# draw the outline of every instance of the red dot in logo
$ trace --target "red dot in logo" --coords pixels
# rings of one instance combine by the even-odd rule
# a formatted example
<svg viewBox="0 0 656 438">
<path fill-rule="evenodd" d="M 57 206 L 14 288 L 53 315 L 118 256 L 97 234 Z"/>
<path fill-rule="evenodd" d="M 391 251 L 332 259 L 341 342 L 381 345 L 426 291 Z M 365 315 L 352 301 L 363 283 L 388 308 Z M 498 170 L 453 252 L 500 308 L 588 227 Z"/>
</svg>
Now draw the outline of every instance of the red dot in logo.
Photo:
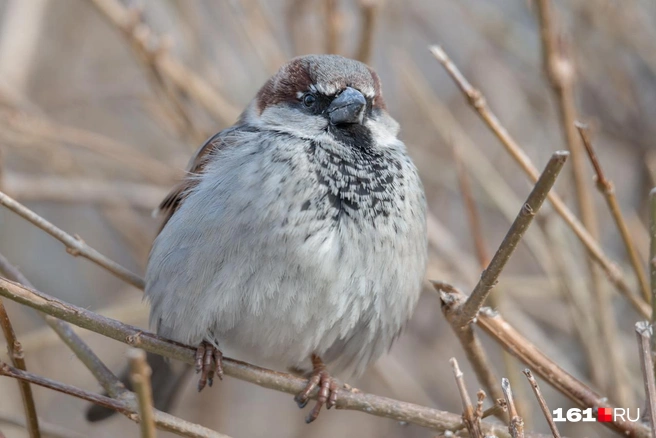
<svg viewBox="0 0 656 438">
<path fill-rule="evenodd" d="M 598 411 L 597 417 L 597 421 L 602 422 L 610 422 L 613 420 L 612 417 L 612 408 L 599 408 Z"/>
</svg>

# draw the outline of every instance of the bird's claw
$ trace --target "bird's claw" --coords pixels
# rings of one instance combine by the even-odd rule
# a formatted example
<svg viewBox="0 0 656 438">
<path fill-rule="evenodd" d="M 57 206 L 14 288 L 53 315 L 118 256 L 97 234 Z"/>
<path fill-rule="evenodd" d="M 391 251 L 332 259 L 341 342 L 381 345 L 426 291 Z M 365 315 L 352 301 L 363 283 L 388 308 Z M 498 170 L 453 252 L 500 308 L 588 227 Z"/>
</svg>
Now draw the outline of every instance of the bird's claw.
<svg viewBox="0 0 656 438">
<path fill-rule="evenodd" d="M 203 341 L 197 348 L 195 356 L 195 362 L 196 374 L 201 373 L 198 383 L 198 391 L 200 392 L 208 383 L 210 387 L 213 385 L 213 379 L 215 374 L 221 381 L 224 374 L 222 360 L 223 360 L 223 356 L 220 350 L 213 345 L 205 341 Z"/>
</svg>

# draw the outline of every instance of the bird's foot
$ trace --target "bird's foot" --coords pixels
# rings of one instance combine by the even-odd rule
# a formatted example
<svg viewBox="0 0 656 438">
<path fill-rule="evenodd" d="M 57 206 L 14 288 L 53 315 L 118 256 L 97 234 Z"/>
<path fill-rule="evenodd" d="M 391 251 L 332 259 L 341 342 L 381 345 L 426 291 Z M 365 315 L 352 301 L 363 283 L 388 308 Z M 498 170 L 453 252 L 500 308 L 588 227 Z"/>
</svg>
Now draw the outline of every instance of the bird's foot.
<svg viewBox="0 0 656 438">
<path fill-rule="evenodd" d="M 322 407 L 326 405 L 327 410 L 335 406 L 337 399 L 337 384 L 334 378 L 326 371 L 325 366 L 318 356 L 312 355 L 313 371 L 304 390 L 294 398 L 300 409 L 305 407 L 309 399 L 310 395 L 318 386 L 319 390 L 316 403 L 306 418 L 306 423 L 311 423 L 318 417 Z"/>
<path fill-rule="evenodd" d="M 222 361 L 223 356 L 221 351 L 209 342 L 203 341 L 197 348 L 195 356 L 195 362 L 196 374 L 201 373 L 198 383 L 198 390 L 199 392 L 209 383 L 210 388 L 212 386 L 214 374 L 221 380 L 222 380 L 224 374 Z"/>
</svg>

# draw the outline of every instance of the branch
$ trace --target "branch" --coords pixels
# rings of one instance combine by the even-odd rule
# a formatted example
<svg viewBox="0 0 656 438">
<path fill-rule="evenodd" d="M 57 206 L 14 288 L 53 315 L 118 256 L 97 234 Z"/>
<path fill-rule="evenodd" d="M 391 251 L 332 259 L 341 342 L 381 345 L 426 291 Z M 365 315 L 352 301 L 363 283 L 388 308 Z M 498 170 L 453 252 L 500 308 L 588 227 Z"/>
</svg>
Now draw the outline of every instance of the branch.
<svg viewBox="0 0 656 438">
<path fill-rule="evenodd" d="M 455 320 L 455 328 L 462 329 L 473 321 L 490 292 L 493 286 L 497 283 L 499 276 L 516 247 L 542 205 L 553 185 L 569 154 L 563 151 L 559 151 L 554 153 L 545 168 L 497 251 L 493 257 L 488 267 L 484 270 L 478 283 L 467 300 L 462 307 L 456 311 Z"/>
<path fill-rule="evenodd" d="M 144 289 L 144 280 L 117 263 L 103 255 L 88 245 L 78 237 L 74 237 L 65 232 L 5 194 L 0 191 L 0 203 L 12 211 L 48 233 L 64 244 L 68 253 L 74 256 L 82 256 L 99 265 L 112 273 L 118 277 L 140 289 Z"/>
<path fill-rule="evenodd" d="M 16 369 L 0 362 L 0 375 L 14 378 L 70 395 L 116 411 L 124 415 L 129 419 L 136 422 L 140 421 L 139 415 L 134 408 L 128 401 L 117 399 L 95 394 L 78 388 L 58 382 L 27 372 Z M 182 436 L 197 438 L 231 438 L 224 435 L 197 424 L 191 423 L 160 411 L 154 411 L 154 422 L 160 429 L 169 431 Z"/>
<path fill-rule="evenodd" d="M 519 415 L 516 409 L 510 384 L 507 378 L 502 378 L 502 387 L 504 394 L 508 407 L 509 425 L 508 427 L 511 434 L 512 438 L 524 438 L 524 423 L 522 419 Z"/>
<path fill-rule="evenodd" d="M 127 391 L 124 386 L 119 380 L 95 354 L 83 340 L 75 333 L 70 325 L 50 315 L 39 312 L 45 321 L 66 344 L 89 370 L 107 392 L 107 393 L 116 398 L 122 395 Z M 28 288 L 33 288 L 28 279 L 0 253 L 0 272 L 4 274 L 8 279 L 19 283 Z"/>
<path fill-rule="evenodd" d="M 146 353 L 140 349 L 132 349 L 128 354 L 130 366 L 130 378 L 135 392 L 137 396 L 141 430 L 141 438 L 155 438 L 155 425 L 153 417 L 153 397 L 151 385 L 151 379 L 152 371 L 146 360 Z"/>
<path fill-rule="evenodd" d="M 515 141 L 501 124 L 498 118 L 490 110 L 481 92 L 473 87 L 450 59 L 440 46 L 431 46 L 430 51 L 443 66 L 463 93 L 469 103 L 493 132 L 513 158 L 533 181 L 537 181 L 539 174 L 533 163 L 523 150 Z M 557 194 L 551 193 L 548 198 L 556 211 L 563 219 L 585 246 L 589 254 L 602 268 L 611 282 L 631 303 L 640 314 L 646 317 L 651 313 L 647 305 L 640 297 L 634 295 L 630 287 L 624 278 L 618 266 L 607 257 L 599 244 L 590 234 Z"/>
<path fill-rule="evenodd" d="M 170 341 L 140 329 L 69 304 L 52 297 L 4 279 L 0 277 L 0 295 L 73 324 L 141 349 L 190 364 L 194 363 L 195 348 Z M 379 396 L 340 389 L 338 395 L 337 408 L 360 411 L 373 415 L 411 423 L 439 431 L 451 430 L 462 424 L 460 416 L 455 414 Z M 259 386 L 291 394 L 296 394 L 303 390 L 307 383 L 305 379 L 288 374 L 269 370 L 228 358 L 224 358 L 224 368 L 225 374 L 235 378 L 253 383 Z M 500 437 L 510 437 L 504 427 L 496 424 L 481 422 L 482 430 L 489 434 L 496 434 Z M 317 390 L 311 396 L 316 399 Z"/>
<path fill-rule="evenodd" d="M 373 43 L 375 28 L 379 7 L 378 2 L 381 0 L 359 0 L 360 13 L 361 19 L 361 31 L 357 50 L 355 58 L 360 61 L 366 64 L 370 63 L 373 50 Z"/>
<path fill-rule="evenodd" d="M 463 420 L 468 431 L 472 438 L 484 438 L 480 429 L 480 416 L 482 416 L 482 412 L 474 411 L 472 404 L 465 385 L 462 372 L 459 367 L 457 360 L 451 357 L 450 361 L 460 396 L 462 401 L 463 409 Z M 482 399 L 481 399 L 478 406 L 482 406 Z"/>
<path fill-rule="evenodd" d="M 579 406 L 584 408 L 613 407 L 609 404 L 608 399 L 597 394 L 586 385 L 571 375 L 549 358 L 532 343 L 518 332 L 497 313 L 488 308 L 483 308 L 477 315 L 475 322 L 480 327 L 506 350 L 516 357 L 552 386 Z M 649 438 L 649 431 L 645 425 L 613 419 L 613 421 L 601 423 L 624 436 L 636 438 Z M 466 295 L 452 286 L 445 290 L 439 288 L 439 282 L 432 283 L 441 298 L 443 306 L 458 306 L 465 302 Z"/>
<path fill-rule="evenodd" d="M 8 355 L 14 367 L 23 371 L 27 370 L 22 347 L 18 340 L 3 303 L 0 298 L 0 326 L 6 339 Z M 30 385 L 26 382 L 18 382 L 24 409 L 27 427 L 30 438 L 40 438 L 39 424 L 33 394 Z"/>
<path fill-rule="evenodd" d="M 604 197 L 618 229 L 624 244 L 632 266 L 639 283 L 645 302 L 651 302 L 651 296 L 649 284 L 644 268 L 630 234 L 629 230 L 618 203 L 613 182 L 607 179 L 592 145 L 589 134 L 589 128 L 583 123 L 577 122 L 576 127 L 592 164 L 596 173 L 596 184 L 598 189 Z"/>
<path fill-rule="evenodd" d="M 542 394 L 538 384 L 534 377 L 529 369 L 526 369 L 523 371 L 529 381 L 543 413 L 545 418 L 547 421 L 552 432 L 554 438 L 562 438 L 556 426 L 554 421 L 550 410 Z"/>
<path fill-rule="evenodd" d="M 650 339 L 653 335 L 651 333 L 652 328 L 647 321 L 636 323 L 635 327 L 638 343 L 645 390 L 645 396 L 647 400 L 647 406 L 649 410 L 649 417 L 652 436 L 656 438 L 656 388 L 654 372 L 654 364 L 652 360 L 652 352 L 650 346 Z"/>
</svg>

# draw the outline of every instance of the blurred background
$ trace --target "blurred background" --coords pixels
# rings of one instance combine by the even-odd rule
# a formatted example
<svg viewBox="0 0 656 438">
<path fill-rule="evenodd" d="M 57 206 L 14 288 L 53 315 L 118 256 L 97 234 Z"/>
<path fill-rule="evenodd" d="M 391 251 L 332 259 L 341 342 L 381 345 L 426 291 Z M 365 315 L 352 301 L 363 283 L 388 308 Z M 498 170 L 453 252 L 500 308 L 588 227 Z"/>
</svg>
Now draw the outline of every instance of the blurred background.
<svg viewBox="0 0 656 438">
<path fill-rule="evenodd" d="M 286 60 L 300 54 L 333 52 L 367 61 L 380 75 L 390 113 L 401 123 L 401 135 L 420 170 L 430 205 L 430 264 L 426 278 L 443 280 L 470 291 L 481 274 L 460 186 L 465 174 L 478 207 L 487 255 L 493 254 L 530 190 L 530 182 L 471 108 L 427 47 L 439 43 L 484 96 L 501 121 L 540 169 L 556 149 L 567 149 L 554 95 L 544 74 L 536 6 L 531 0 L 140 0 L 0 0 L 0 189 L 54 223 L 135 272 L 142 274 L 159 221 L 149 214 L 181 175 L 192 152 L 210 135 L 232 124 L 266 79 Z M 594 145 L 608 178 L 615 182 L 617 195 L 644 264 L 648 254 L 647 201 L 656 171 L 656 3 L 652 0 L 567 0 L 552 2 L 559 47 L 569 57 L 577 112 L 591 127 Z M 586 257 L 577 239 L 546 204 L 494 289 L 495 303 L 507 320 L 569 372 L 623 407 L 642 407 L 644 397 L 633 324 L 641 318 L 603 278 L 591 283 Z M 174 406 L 173 414 L 235 437 L 433 437 L 435 432 L 355 412 L 325 412 L 309 427 L 290 396 L 230 378 L 199 394 L 190 380 Z M 448 359 L 458 357 L 472 397 L 479 386 L 461 347 L 441 313 L 439 298 L 427 286 L 416 314 L 392 350 L 361 378 L 348 382 L 361 390 L 459 413 L 461 406 Z M 40 291 L 127 323 L 147 327 L 147 309 L 140 292 L 84 259 L 71 257 L 57 241 L 5 209 L 0 209 L 0 252 L 16 264 Z M 6 301 L 30 371 L 95 392 L 100 385 L 32 310 Z M 138 436 L 138 426 L 120 415 L 93 425 L 84 420 L 85 402 L 34 386 L 40 418 L 66 428 L 65 437 Z M 510 377 L 528 430 L 548 431 L 519 363 L 502 353 L 498 345 L 481 335 L 499 376 Z M 638 286 L 618 233 L 601 195 L 594 189 L 592 169 L 586 159 L 584 168 L 602 246 L 621 266 L 637 294 Z M 28 436 L 22 428 L 11 424 L 23 418 L 17 383 L 7 378 L 0 379 L 0 430 L 9 438 Z M 119 371 L 126 362 L 124 345 L 80 329 L 81 335 L 113 370 Z M 571 437 L 613 436 L 599 424 L 562 423 L 561 432 Z M 576 212 L 570 162 L 556 188 Z M 570 402 L 540 381 L 551 409 L 572 407 Z M 608 295 L 612 306 L 610 318 L 601 318 L 596 301 Z M 610 345 L 602 333 L 609 323 L 615 339 Z M 1 345 L 0 360 L 7 361 L 5 345 Z M 460 177 L 453 150 L 459 150 Z"/>
</svg>

